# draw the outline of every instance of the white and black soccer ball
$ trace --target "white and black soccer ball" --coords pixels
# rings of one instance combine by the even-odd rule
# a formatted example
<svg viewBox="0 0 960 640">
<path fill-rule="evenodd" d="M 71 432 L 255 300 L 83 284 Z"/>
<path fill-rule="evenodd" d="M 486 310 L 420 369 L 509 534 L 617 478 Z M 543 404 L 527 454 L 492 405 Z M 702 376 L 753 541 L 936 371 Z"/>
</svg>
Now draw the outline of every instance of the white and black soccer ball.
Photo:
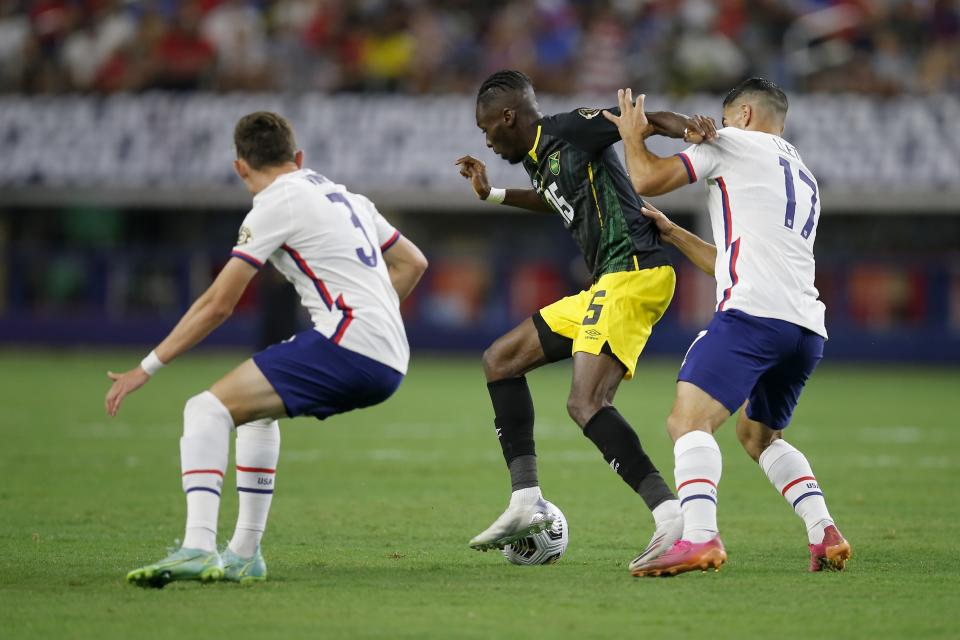
<svg viewBox="0 0 960 640">
<path fill-rule="evenodd" d="M 559 560 L 567 548 L 569 540 L 568 524 L 564 515 L 554 504 L 547 502 L 548 507 L 547 513 L 553 517 L 553 524 L 545 530 L 522 539 L 505 546 L 502 551 L 507 560 L 514 564 L 523 565 L 553 564 Z"/>
</svg>

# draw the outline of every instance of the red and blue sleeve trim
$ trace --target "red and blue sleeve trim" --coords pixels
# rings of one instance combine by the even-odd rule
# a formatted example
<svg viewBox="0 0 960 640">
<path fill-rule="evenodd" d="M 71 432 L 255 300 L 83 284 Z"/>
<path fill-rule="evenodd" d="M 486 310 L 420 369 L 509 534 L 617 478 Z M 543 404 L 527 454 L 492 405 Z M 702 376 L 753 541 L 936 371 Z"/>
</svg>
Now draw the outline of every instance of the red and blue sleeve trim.
<svg viewBox="0 0 960 640">
<path fill-rule="evenodd" d="M 685 153 L 681 152 L 675 155 L 680 158 L 686 170 L 689 179 L 689 183 L 693 183 L 697 181 L 697 176 L 694 168 L 688 156 Z"/>
<path fill-rule="evenodd" d="M 236 250 L 231 251 L 231 256 L 242 260 L 246 262 L 258 270 L 263 267 L 263 263 L 252 256 L 251 255 Z"/>
<path fill-rule="evenodd" d="M 393 235 L 385 242 L 381 246 L 381 253 L 383 253 L 390 249 L 399 239 L 400 235 L 399 231 L 394 231 Z"/>
</svg>

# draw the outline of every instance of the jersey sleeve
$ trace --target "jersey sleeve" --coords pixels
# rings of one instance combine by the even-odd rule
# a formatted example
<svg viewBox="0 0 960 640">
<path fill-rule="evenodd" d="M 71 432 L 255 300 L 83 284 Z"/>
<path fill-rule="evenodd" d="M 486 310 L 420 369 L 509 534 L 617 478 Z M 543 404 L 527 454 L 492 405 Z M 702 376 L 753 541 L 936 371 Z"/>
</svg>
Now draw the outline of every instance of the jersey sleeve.
<svg viewBox="0 0 960 640">
<path fill-rule="evenodd" d="M 355 194 L 351 197 L 357 198 L 363 205 L 372 218 L 376 234 L 376 238 L 382 253 L 386 252 L 398 241 L 401 236 L 400 232 L 388 222 L 384 216 L 380 213 L 373 202 L 364 196 Z"/>
<path fill-rule="evenodd" d="M 288 240 L 291 229 L 290 213 L 285 208 L 278 206 L 272 206 L 268 203 L 263 205 L 257 205 L 248 213 L 241 226 L 239 232 L 237 242 L 232 251 L 231 256 L 241 259 L 258 269 L 262 267 L 272 253 L 278 249 Z"/>
<path fill-rule="evenodd" d="M 714 141 L 692 145 L 682 152 L 676 154 L 684 164 L 690 184 L 704 178 L 713 178 L 720 174 L 721 161 L 725 144 L 728 140 L 724 140 L 724 129 L 718 133 L 718 139 Z"/>
<path fill-rule="evenodd" d="M 401 237 L 400 232 L 395 228 L 376 210 L 374 213 L 374 222 L 376 230 L 377 240 L 380 245 L 381 253 L 383 253 L 390 249 Z"/>
<path fill-rule="evenodd" d="M 620 133 L 616 126 L 601 114 L 604 109 L 590 108 L 582 108 L 569 112 L 545 117 L 540 122 L 543 132 L 562 139 L 591 155 L 599 152 L 620 140 Z M 619 115 L 619 108 L 608 108 L 609 112 Z"/>
</svg>

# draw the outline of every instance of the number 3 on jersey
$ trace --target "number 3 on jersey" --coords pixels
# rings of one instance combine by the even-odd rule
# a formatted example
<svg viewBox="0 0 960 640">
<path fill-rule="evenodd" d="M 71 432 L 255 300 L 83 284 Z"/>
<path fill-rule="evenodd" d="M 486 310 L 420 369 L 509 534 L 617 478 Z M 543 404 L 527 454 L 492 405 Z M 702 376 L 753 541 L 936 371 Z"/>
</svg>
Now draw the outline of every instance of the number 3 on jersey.
<svg viewBox="0 0 960 640">
<path fill-rule="evenodd" d="M 363 235 L 370 249 L 369 255 L 365 253 L 362 247 L 356 248 L 356 253 L 361 262 L 370 267 L 376 267 L 378 262 L 376 249 L 370 239 L 362 225 L 352 206 L 344 195 L 340 193 L 331 193 L 326 196 L 331 202 L 344 204 L 348 208 L 353 225 L 359 229 Z"/>
<path fill-rule="evenodd" d="M 562 217 L 565 225 L 569 225 L 574 217 L 574 209 L 558 191 L 558 184 L 554 181 L 544 192 L 544 196 L 552 206 Z"/>
<path fill-rule="evenodd" d="M 787 199 L 784 226 L 793 230 L 796 210 L 796 198 L 793 168 L 790 162 L 781 156 L 779 161 L 784 173 L 785 187 Z M 801 230 L 801 236 L 805 239 L 809 238 L 815 226 L 816 207 L 818 198 L 818 191 L 816 183 L 800 168 L 798 174 L 801 181 L 811 189 L 810 211 L 809 216 Z"/>
</svg>

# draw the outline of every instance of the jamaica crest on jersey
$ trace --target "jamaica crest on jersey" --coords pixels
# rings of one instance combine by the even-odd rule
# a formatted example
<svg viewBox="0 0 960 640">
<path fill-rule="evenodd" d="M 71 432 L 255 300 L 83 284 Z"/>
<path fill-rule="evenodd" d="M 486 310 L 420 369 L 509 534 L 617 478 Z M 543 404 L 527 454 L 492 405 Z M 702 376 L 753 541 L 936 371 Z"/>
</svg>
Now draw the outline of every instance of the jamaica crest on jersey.
<svg viewBox="0 0 960 640">
<path fill-rule="evenodd" d="M 246 244 L 250 242 L 253 238 L 252 231 L 246 226 L 241 226 L 239 231 L 237 240 L 236 245 L 241 246 Z"/>
<path fill-rule="evenodd" d="M 601 111 L 599 108 L 581 108 L 577 110 L 577 113 L 587 120 L 592 119 L 599 115 Z"/>
<path fill-rule="evenodd" d="M 556 176 L 560 174 L 560 151 L 556 151 L 548 157 L 548 166 L 551 173 Z"/>
</svg>

